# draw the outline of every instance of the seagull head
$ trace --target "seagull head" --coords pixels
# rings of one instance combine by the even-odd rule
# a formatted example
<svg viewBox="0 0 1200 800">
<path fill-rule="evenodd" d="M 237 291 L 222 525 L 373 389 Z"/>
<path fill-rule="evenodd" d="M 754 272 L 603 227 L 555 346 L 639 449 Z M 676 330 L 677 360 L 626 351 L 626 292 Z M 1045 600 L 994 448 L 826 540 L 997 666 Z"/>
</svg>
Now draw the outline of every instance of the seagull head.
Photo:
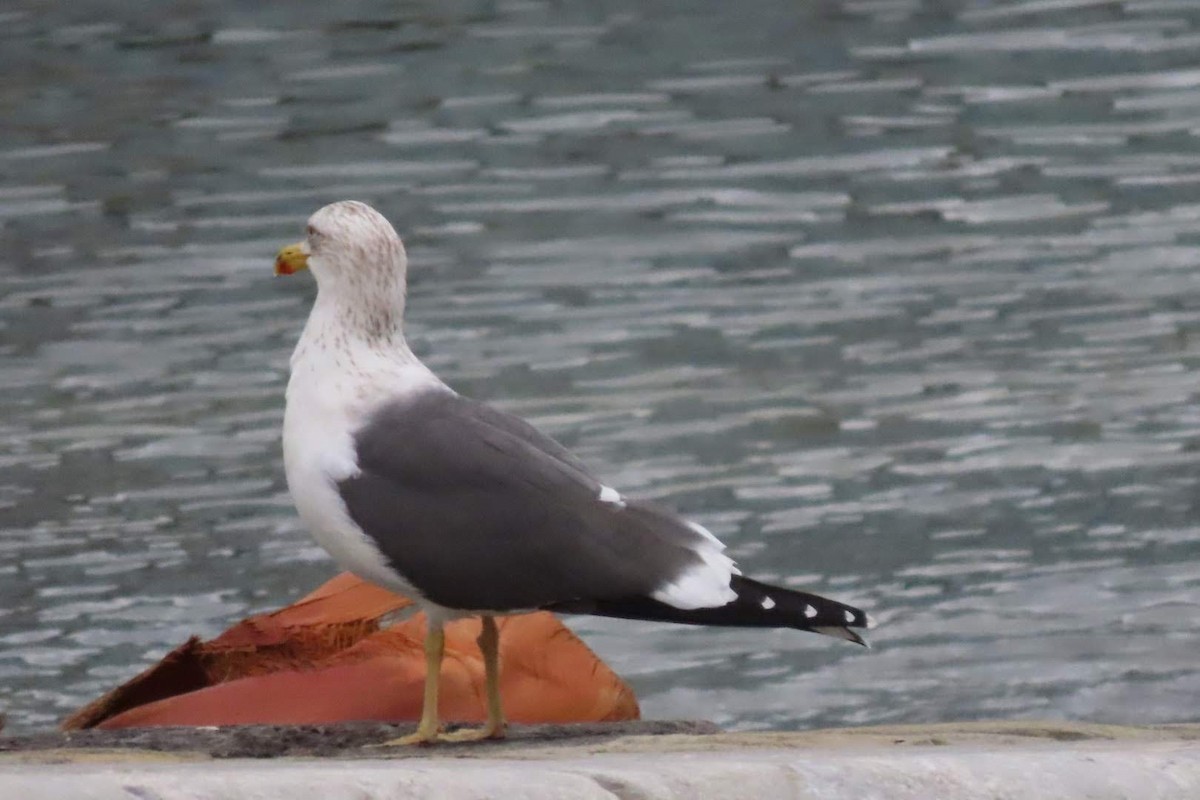
<svg viewBox="0 0 1200 800">
<path fill-rule="evenodd" d="M 367 204 L 357 201 L 339 201 L 318 209 L 308 220 L 305 239 L 282 248 L 275 257 L 275 274 L 288 275 L 309 268 L 321 288 L 346 283 L 378 288 L 405 277 L 406 256 L 400 237 L 385 217 Z"/>
<path fill-rule="evenodd" d="M 306 238 L 281 249 L 276 256 L 275 271 L 276 275 L 289 275 L 304 269 L 311 271 L 317 281 L 318 294 L 312 315 L 331 320 L 339 332 L 366 340 L 391 339 L 401 331 L 405 304 L 407 259 L 403 245 L 394 228 L 382 214 L 364 203 L 353 201 L 340 201 L 319 209 L 308 220 Z"/>
</svg>

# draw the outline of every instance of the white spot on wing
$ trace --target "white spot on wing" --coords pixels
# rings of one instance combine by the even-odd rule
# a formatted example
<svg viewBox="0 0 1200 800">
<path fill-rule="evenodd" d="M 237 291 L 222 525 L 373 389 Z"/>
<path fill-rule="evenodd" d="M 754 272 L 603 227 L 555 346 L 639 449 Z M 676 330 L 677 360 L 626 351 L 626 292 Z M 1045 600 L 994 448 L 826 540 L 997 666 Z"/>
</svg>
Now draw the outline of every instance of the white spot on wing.
<svg viewBox="0 0 1200 800">
<path fill-rule="evenodd" d="M 816 608 L 811 605 L 806 605 L 804 609 L 804 613 L 806 618 L 811 619 L 816 617 L 818 613 Z"/>
<path fill-rule="evenodd" d="M 674 579 L 650 594 L 654 599 L 680 609 L 687 610 L 702 608 L 720 607 L 736 599 L 737 595 L 730 585 L 730 580 L 736 569 L 731 560 L 718 551 L 711 549 L 701 555 L 705 563 L 690 567 Z"/>
<path fill-rule="evenodd" d="M 776 606 L 776 602 L 770 597 L 766 597 L 761 601 L 761 605 L 764 610 L 771 610 Z"/>
<path fill-rule="evenodd" d="M 626 504 L 619 492 L 611 487 L 602 485 L 598 498 L 600 502 L 615 505 L 618 509 L 625 508 Z"/>
<path fill-rule="evenodd" d="M 684 521 L 687 527 L 702 537 L 691 544 L 693 552 L 702 559 L 702 563 L 688 568 L 651 594 L 654 599 L 684 610 L 722 606 L 736 599 L 737 595 L 730 585 L 733 576 L 742 574 L 732 560 L 723 553 L 725 546 L 707 529 L 694 522 Z"/>
<path fill-rule="evenodd" d="M 844 611 L 844 617 L 848 625 L 849 624 L 854 624 L 855 620 L 855 616 L 852 612 L 848 611 Z"/>
<path fill-rule="evenodd" d="M 725 550 L 725 545 L 713 534 L 708 529 L 701 525 L 692 521 L 685 521 L 688 527 L 695 532 L 699 534 L 721 550 Z"/>
</svg>

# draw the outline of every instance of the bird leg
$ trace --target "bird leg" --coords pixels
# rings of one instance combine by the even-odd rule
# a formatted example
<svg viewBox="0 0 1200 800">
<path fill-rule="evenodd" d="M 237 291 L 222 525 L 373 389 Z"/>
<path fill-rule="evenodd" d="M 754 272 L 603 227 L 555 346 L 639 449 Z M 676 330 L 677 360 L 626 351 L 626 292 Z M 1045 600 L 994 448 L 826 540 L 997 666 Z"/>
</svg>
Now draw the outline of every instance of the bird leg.
<svg viewBox="0 0 1200 800">
<path fill-rule="evenodd" d="M 438 701 L 441 663 L 443 658 L 445 637 L 442 623 L 427 619 L 427 630 L 425 642 L 426 673 L 422 714 L 417 728 L 414 733 L 385 742 L 378 746 L 383 747 L 397 745 L 431 744 L 439 740 L 440 728 L 438 710 Z"/>
<path fill-rule="evenodd" d="M 466 729 L 443 735 L 442 739 L 446 741 L 459 742 L 505 738 L 507 725 L 502 708 L 499 683 L 499 633 L 494 617 L 485 615 L 482 619 L 482 630 L 477 640 L 484 658 L 487 701 L 487 722 L 484 727 L 477 729 Z"/>
</svg>

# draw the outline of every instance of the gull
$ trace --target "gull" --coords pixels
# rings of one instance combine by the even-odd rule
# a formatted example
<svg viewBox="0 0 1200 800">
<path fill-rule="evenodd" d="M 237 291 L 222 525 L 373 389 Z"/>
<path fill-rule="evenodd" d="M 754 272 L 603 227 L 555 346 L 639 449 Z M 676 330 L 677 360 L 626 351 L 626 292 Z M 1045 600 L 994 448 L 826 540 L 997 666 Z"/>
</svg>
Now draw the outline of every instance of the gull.
<svg viewBox="0 0 1200 800">
<path fill-rule="evenodd" d="M 456 393 L 413 354 L 403 332 L 408 258 L 400 238 L 385 217 L 365 203 L 344 200 L 319 209 L 309 218 L 305 239 L 278 251 L 274 271 L 283 276 L 306 268 L 316 279 L 317 295 L 292 358 L 283 429 L 284 463 L 289 490 L 303 524 L 340 565 L 370 582 L 411 597 L 427 616 L 423 711 L 415 732 L 396 741 L 405 744 L 504 738 L 506 725 L 500 696 L 497 615 L 543 610 L 687 624 L 799 629 L 866 644 L 853 629 L 869 626 L 864 611 L 817 595 L 770 585 L 743 576 L 717 537 L 706 528 L 654 503 L 632 498 L 599 480 L 568 450 L 521 419 Z M 478 642 L 484 659 L 488 717 L 484 727 L 443 734 L 438 717 L 438 688 L 446 622 L 471 616 L 483 618 Z"/>
</svg>

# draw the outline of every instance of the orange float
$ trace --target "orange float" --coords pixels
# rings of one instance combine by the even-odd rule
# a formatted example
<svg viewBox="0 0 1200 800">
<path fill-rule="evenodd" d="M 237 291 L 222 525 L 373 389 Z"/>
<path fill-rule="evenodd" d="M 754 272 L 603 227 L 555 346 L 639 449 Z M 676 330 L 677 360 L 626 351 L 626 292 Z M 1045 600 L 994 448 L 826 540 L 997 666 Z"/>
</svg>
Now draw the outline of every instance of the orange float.
<svg viewBox="0 0 1200 800">
<path fill-rule="evenodd" d="M 423 614 L 383 628 L 380 619 L 411 606 L 411 601 L 344 572 L 297 602 L 277 611 L 248 618 L 209 642 L 193 637 L 149 669 L 76 712 L 63 723 L 64 730 L 175 725 L 278 724 L 326 723 L 352 720 L 409 721 L 420 717 L 425 674 Z M 501 693 L 507 718 L 517 723 L 588 722 L 638 719 L 639 711 L 633 690 L 552 614 L 538 612 L 497 619 L 501 630 Z M 440 703 L 442 719 L 477 723 L 486 719 L 484 665 L 477 644 L 480 620 L 466 619 L 447 625 Z"/>
</svg>

